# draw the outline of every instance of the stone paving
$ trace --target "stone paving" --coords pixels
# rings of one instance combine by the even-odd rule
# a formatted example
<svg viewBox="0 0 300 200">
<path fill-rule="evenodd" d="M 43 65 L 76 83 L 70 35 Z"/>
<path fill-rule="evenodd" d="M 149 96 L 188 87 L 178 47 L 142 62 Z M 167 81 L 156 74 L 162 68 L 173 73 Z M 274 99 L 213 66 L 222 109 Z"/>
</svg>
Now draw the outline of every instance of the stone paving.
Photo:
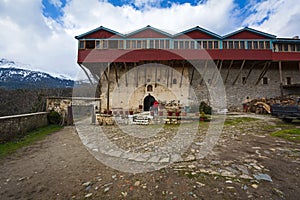
<svg viewBox="0 0 300 200">
<path fill-rule="evenodd" d="M 139 172 L 157 170 L 173 163 L 191 162 L 197 160 L 205 158 L 206 155 L 213 155 L 217 152 L 211 150 L 215 147 L 225 147 L 230 140 L 238 140 L 238 136 L 247 134 L 253 132 L 253 134 L 257 132 L 257 127 L 270 120 L 265 116 L 250 115 L 250 117 L 262 119 L 261 121 L 245 123 L 240 130 L 235 129 L 235 125 L 223 127 L 223 121 L 217 117 L 210 123 L 199 123 L 193 120 L 179 125 L 166 125 L 162 124 L 154 125 L 128 125 L 120 124 L 112 126 L 100 126 L 96 124 L 91 124 L 89 118 L 76 123 L 76 129 L 83 143 L 87 148 L 97 159 L 114 168 L 122 171 Z M 223 163 L 215 162 L 209 163 L 209 169 L 202 169 L 201 173 L 216 174 L 224 176 L 233 177 L 239 176 L 239 178 L 252 179 L 247 169 L 263 169 L 264 167 L 251 158 L 253 156 L 262 157 L 259 148 L 255 149 L 256 154 L 249 157 L 245 160 L 246 164 L 242 165 L 235 165 L 231 166 L 230 163 Z M 210 135 L 210 129 L 215 127 L 222 128 L 223 134 L 215 134 Z M 246 115 L 233 115 L 229 118 L 235 118 L 246 117 Z M 215 171 L 220 165 L 226 168 Z"/>
</svg>

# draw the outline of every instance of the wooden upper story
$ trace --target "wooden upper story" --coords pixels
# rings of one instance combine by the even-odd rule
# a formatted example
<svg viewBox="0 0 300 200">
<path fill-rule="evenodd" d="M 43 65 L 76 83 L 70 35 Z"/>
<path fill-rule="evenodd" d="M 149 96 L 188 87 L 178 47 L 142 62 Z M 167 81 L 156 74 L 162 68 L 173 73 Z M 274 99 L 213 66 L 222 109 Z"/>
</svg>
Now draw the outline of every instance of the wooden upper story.
<svg viewBox="0 0 300 200">
<path fill-rule="evenodd" d="M 277 38 L 276 36 L 247 27 L 223 36 L 221 36 L 198 26 L 176 34 L 171 34 L 161 30 L 148 26 L 133 32 L 127 34 L 123 34 L 101 26 L 100 27 L 75 37 L 78 41 L 78 62 L 102 62 L 118 59 L 119 62 L 146 60 L 162 60 L 183 59 L 205 59 L 202 51 L 207 52 L 212 59 L 231 60 L 277 60 L 287 60 L 300 61 L 300 40 L 298 37 L 290 38 Z M 179 54 L 178 59 L 175 54 Z"/>
</svg>

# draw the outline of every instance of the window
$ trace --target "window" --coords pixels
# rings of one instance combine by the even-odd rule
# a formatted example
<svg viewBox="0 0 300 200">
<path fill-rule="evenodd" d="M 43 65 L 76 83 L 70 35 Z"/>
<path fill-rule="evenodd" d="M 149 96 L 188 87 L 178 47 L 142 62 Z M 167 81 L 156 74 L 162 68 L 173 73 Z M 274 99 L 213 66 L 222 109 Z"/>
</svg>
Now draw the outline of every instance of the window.
<svg viewBox="0 0 300 200">
<path fill-rule="evenodd" d="M 174 49 L 178 49 L 178 41 L 174 41 Z"/>
<path fill-rule="evenodd" d="M 86 49 L 94 49 L 95 47 L 95 40 L 90 40 L 86 41 Z"/>
<path fill-rule="evenodd" d="M 264 85 L 268 84 L 268 78 L 267 77 L 263 77 L 262 82 Z"/>
<path fill-rule="evenodd" d="M 201 41 L 197 41 L 197 49 L 201 49 L 202 48 L 201 43 Z"/>
<path fill-rule="evenodd" d="M 223 49 L 227 49 L 227 41 L 223 41 Z"/>
<path fill-rule="evenodd" d="M 212 41 L 208 41 L 208 49 L 212 49 L 213 48 L 212 44 L 213 45 Z"/>
<path fill-rule="evenodd" d="M 282 51 L 282 44 L 278 44 L 278 51 Z"/>
<path fill-rule="evenodd" d="M 229 49 L 233 49 L 233 41 L 229 41 Z"/>
<path fill-rule="evenodd" d="M 137 40 L 137 48 L 141 48 L 142 42 L 141 40 Z"/>
<path fill-rule="evenodd" d="M 158 49 L 159 49 L 159 40 L 155 40 L 155 48 Z"/>
<path fill-rule="evenodd" d="M 270 49 L 270 42 L 268 41 L 265 42 L 265 47 L 266 49 Z"/>
<path fill-rule="evenodd" d="M 286 83 L 287 85 L 291 85 L 292 83 L 291 84 L 292 80 L 291 82 L 291 77 L 286 77 Z"/>
<path fill-rule="evenodd" d="M 203 48 L 206 49 L 207 47 L 207 41 L 203 41 Z"/>
<path fill-rule="evenodd" d="M 240 41 L 240 49 L 245 49 L 245 42 L 244 41 Z"/>
<path fill-rule="evenodd" d="M 101 48 L 101 44 L 99 40 L 97 41 L 96 42 L 96 49 L 100 49 Z"/>
<path fill-rule="evenodd" d="M 137 41 L 136 40 L 132 40 L 131 42 L 131 46 L 134 50 L 135 49 L 137 48 L 136 43 Z"/>
<path fill-rule="evenodd" d="M 190 42 L 190 47 L 191 49 L 195 49 L 195 42 L 193 41 Z"/>
<path fill-rule="evenodd" d="M 234 41 L 234 47 L 235 49 L 239 49 L 239 41 Z"/>
<path fill-rule="evenodd" d="M 154 48 L 154 40 L 150 40 L 150 45 L 149 46 L 150 48 Z"/>
<path fill-rule="evenodd" d="M 163 49 L 165 48 L 164 41 L 165 40 L 160 40 L 160 48 Z"/>
<path fill-rule="evenodd" d="M 118 47 L 118 41 L 116 40 L 109 40 L 108 43 L 110 49 L 117 49 Z"/>
<path fill-rule="evenodd" d="M 103 49 L 107 49 L 108 47 L 108 41 L 107 40 L 103 40 L 102 42 L 103 46 Z"/>
<path fill-rule="evenodd" d="M 217 49 L 220 47 L 218 46 L 219 42 L 218 41 L 214 41 L 214 48 Z"/>
<path fill-rule="evenodd" d="M 123 45 L 123 40 L 119 40 L 118 43 L 118 47 L 119 49 L 123 49 L 124 48 Z"/>
<path fill-rule="evenodd" d="M 147 46 L 147 40 L 142 40 L 142 48 L 146 48 Z"/>
<path fill-rule="evenodd" d="M 183 49 L 184 45 L 184 42 L 183 41 L 179 41 L 179 45 L 180 47 L 178 48 Z"/>
<path fill-rule="evenodd" d="M 79 41 L 79 47 L 80 49 L 84 49 L 84 41 Z"/>
<path fill-rule="evenodd" d="M 284 44 L 284 51 L 288 51 L 288 44 Z"/>
<path fill-rule="evenodd" d="M 185 47 L 183 48 L 188 49 L 189 49 L 189 41 L 185 41 Z"/>
<path fill-rule="evenodd" d="M 126 40 L 126 49 L 130 49 L 130 41 L 128 40 Z"/>
<path fill-rule="evenodd" d="M 258 49 L 258 42 L 257 41 L 253 41 L 253 47 L 254 49 Z"/>
<path fill-rule="evenodd" d="M 170 42 L 171 41 L 167 40 L 165 42 L 165 48 L 168 49 L 170 48 Z"/>
<path fill-rule="evenodd" d="M 172 82 L 173 84 L 177 84 L 177 79 L 174 78 Z"/>
<path fill-rule="evenodd" d="M 291 44 L 290 47 L 292 52 L 294 52 L 296 49 L 294 44 Z"/>
<path fill-rule="evenodd" d="M 264 49 L 264 41 L 259 41 L 259 47 L 260 49 Z"/>
<path fill-rule="evenodd" d="M 152 92 L 153 90 L 153 86 L 152 85 L 148 85 L 147 88 L 147 92 Z"/>
<path fill-rule="evenodd" d="M 248 47 L 248 49 L 252 49 L 252 41 L 248 41 L 247 43 Z"/>
<path fill-rule="evenodd" d="M 296 51 L 300 51 L 300 44 L 297 44 L 296 47 Z"/>
<path fill-rule="evenodd" d="M 245 84 L 246 80 L 246 77 L 242 77 L 242 84 Z"/>
</svg>

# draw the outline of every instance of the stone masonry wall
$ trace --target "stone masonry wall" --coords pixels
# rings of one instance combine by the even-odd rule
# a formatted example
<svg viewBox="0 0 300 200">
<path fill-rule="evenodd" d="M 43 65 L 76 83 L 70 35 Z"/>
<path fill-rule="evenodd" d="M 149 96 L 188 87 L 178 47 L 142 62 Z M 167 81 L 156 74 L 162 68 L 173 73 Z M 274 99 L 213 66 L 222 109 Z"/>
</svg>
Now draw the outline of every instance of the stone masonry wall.
<svg viewBox="0 0 300 200">
<path fill-rule="evenodd" d="M 5 142 L 14 140 L 18 138 L 24 137 L 28 132 L 38 128 L 41 127 L 48 125 L 47 114 L 47 112 L 40 112 L 38 113 L 34 113 L 19 115 L 8 116 L 0 117 L 0 143 L 4 143 Z"/>
<path fill-rule="evenodd" d="M 279 66 L 278 62 L 273 62 L 269 65 L 265 65 L 265 62 L 246 61 L 243 68 L 241 70 L 242 61 L 234 61 L 234 65 L 230 66 L 229 62 L 225 62 L 220 71 L 220 64 L 218 67 L 221 76 L 220 80 L 225 89 L 225 95 L 222 94 L 220 88 L 216 87 L 218 80 L 216 80 L 217 75 L 213 68 L 217 69 L 210 62 L 205 70 L 205 62 L 200 62 L 199 65 L 202 72 L 195 70 L 190 66 L 186 67 L 183 71 L 181 66 L 174 66 L 172 71 L 170 66 L 164 66 L 160 64 L 148 64 L 137 69 L 131 67 L 129 71 L 123 70 L 118 72 L 118 86 L 116 85 L 114 72 L 110 74 L 110 108 L 116 107 L 125 109 L 134 108 L 143 103 L 143 100 L 149 93 L 157 99 L 166 101 L 171 100 L 179 100 L 185 105 L 197 104 L 197 102 L 204 101 L 210 104 L 221 105 L 212 101 L 211 96 L 213 93 L 215 96 L 222 95 L 219 101 L 223 101 L 226 95 L 226 102 L 227 108 L 242 109 L 242 101 L 249 97 L 250 99 L 261 98 L 270 98 L 280 96 L 282 91 L 283 95 L 297 92 L 296 89 L 285 89 L 281 90 Z M 298 63 L 294 62 L 282 62 L 282 85 L 287 84 L 287 78 L 291 79 L 291 84 L 300 84 L 300 71 Z M 106 107 L 107 80 L 102 82 L 102 109 Z M 153 85 L 153 92 L 146 92 L 147 85 Z M 263 74 L 265 66 L 267 70 Z M 181 83 L 181 77 L 183 77 L 183 82 Z M 173 84 L 174 78 L 176 83 Z M 247 78 L 246 82 L 242 81 Z M 204 79 L 200 74 L 204 75 Z M 267 80 L 267 83 L 263 82 Z M 262 74 L 263 76 L 259 79 Z"/>
</svg>

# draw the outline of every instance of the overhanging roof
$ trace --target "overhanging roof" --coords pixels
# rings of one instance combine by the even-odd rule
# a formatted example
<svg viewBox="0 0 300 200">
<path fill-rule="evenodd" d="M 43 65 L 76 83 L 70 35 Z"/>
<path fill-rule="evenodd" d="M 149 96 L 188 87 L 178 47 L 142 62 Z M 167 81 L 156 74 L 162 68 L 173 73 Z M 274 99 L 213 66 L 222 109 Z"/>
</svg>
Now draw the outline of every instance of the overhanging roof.
<svg viewBox="0 0 300 200">
<path fill-rule="evenodd" d="M 196 26 L 196 27 L 186 30 L 174 35 L 174 37 L 181 36 L 179 35 L 184 35 L 190 32 L 195 31 L 199 31 L 211 36 L 214 38 L 219 39 L 223 38 L 219 35 L 207 30 L 207 29 L 202 28 L 198 26 Z"/>
<path fill-rule="evenodd" d="M 244 31 L 252 32 L 253 33 L 266 37 L 271 39 L 275 39 L 277 37 L 274 35 L 270 34 L 260 31 L 247 27 L 241 29 L 226 35 L 221 38 L 225 39 L 229 37 L 240 33 Z"/>
<path fill-rule="evenodd" d="M 104 30 L 108 32 L 112 33 L 116 35 L 118 35 L 122 37 L 124 37 L 124 34 L 122 34 L 113 30 L 107 28 L 102 26 L 101 26 L 97 28 L 87 32 L 78 36 L 75 36 L 76 39 L 81 39 L 91 34 L 99 31 Z"/>
</svg>

